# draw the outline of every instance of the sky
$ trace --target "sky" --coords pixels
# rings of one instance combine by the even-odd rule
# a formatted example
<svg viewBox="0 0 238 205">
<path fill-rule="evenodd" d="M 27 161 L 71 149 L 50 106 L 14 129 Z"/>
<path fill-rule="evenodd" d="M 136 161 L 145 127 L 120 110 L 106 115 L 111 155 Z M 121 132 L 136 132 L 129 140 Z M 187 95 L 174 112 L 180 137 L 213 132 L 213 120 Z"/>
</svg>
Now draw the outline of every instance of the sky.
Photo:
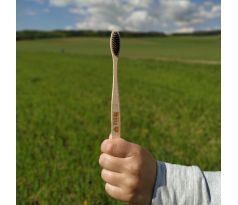
<svg viewBox="0 0 238 205">
<path fill-rule="evenodd" d="M 16 30 L 23 30 L 35 29 L 40 30 L 53 30 L 57 29 L 72 30 L 110 30 L 112 29 L 134 31 L 158 31 L 167 33 L 182 32 L 191 32 L 199 30 L 209 30 L 220 29 L 221 25 L 220 19 L 221 17 L 221 4 L 220 0 L 16 0 L 17 4 L 17 10 L 16 14 L 17 18 Z"/>
</svg>

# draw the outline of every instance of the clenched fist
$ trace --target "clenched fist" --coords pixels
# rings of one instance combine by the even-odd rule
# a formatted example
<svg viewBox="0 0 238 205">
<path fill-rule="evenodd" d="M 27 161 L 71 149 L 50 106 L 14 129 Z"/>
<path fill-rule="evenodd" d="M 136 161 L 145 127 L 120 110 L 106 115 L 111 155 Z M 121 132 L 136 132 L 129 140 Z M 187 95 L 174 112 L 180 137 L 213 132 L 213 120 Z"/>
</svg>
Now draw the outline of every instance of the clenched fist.
<svg viewBox="0 0 238 205">
<path fill-rule="evenodd" d="M 104 140 L 101 146 L 101 151 L 102 153 L 99 159 L 99 163 L 102 168 L 101 175 L 102 179 L 106 182 L 105 187 L 106 192 L 112 197 L 121 201 L 127 202 L 134 205 L 149 205 L 151 201 L 152 193 L 156 177 L 156 161 L 148 151 L 144 149 L 140 146 L 126 141 L 121 138 L 111 138 Z"/>
</svg>

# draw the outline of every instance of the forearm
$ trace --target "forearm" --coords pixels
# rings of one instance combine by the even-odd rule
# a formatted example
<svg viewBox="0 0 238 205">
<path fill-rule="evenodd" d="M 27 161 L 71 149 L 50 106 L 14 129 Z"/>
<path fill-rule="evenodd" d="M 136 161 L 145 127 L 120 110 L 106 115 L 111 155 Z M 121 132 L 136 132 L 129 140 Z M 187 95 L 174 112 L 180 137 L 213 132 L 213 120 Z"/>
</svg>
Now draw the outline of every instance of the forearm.
<svg viewBox="0 0 238 205">
<path fill-rule="evenodd" d="M 220 172 L 203 172 L 196 166 L 188 166 L 176 165 L 157 161 L 157 177 L 154 189 L 153 197 L 152 201 L 152 205 L 165 205 L 182 204 L 197 205 L 220 205 Z"/>
</svg>

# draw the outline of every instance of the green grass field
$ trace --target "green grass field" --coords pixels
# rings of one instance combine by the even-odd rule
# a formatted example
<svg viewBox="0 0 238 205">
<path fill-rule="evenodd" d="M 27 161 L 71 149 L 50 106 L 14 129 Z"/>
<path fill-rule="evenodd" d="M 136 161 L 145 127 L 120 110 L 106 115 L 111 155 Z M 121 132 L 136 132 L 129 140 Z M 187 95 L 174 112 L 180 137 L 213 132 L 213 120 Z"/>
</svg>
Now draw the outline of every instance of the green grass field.
<svg viewBox="0 0 238 205">
<path fill-rule="evenodd" d="M 17 42 L 17 204 L 48 205 L 81 205 L 85 204 L 92 205 L 123 204 L 110 198 L 104 191 L 104 184 L 100 177 L 100 168 L 98 164 L 101 143 L 110 133 L 110 109 L 112 74 L 112 62 L 109 47 L 109 38 L 70 38 L 68 39 L 55 39 Z M 215 37 L 177 37 L 155 38 L 128 38 L 122 39 L 121 55 L 119 62 L 119 80 L 121 104 L 122 137 L 129 141 L 140 144 L 152 152 L 155 158 L 168 162 L 189 165 L 194 164 L 199 166 L 204 170 L 220 170 L 220 83 L 220 36 Z"/>
</svg>

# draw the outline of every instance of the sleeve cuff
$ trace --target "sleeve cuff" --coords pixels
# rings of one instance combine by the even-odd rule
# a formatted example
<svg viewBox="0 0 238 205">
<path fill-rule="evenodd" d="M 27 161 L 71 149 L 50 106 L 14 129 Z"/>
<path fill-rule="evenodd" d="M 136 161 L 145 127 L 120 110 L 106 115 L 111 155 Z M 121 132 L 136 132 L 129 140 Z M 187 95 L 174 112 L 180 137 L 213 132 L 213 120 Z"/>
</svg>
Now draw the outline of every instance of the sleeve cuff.
<svg viewBox="0 0 238 205">
<path fill-rule="evenodd" d="M 156 168 L 157 172 L 156 170 L 156 181 L 153 189 L 153 193 L 152 200 L 155 198 L 156 198 L 157 189 L 162 186 L 165 186 L 166 184 L 166 166 L 164 162 L 158 161 L 157 160 Z"/>
</svg>

